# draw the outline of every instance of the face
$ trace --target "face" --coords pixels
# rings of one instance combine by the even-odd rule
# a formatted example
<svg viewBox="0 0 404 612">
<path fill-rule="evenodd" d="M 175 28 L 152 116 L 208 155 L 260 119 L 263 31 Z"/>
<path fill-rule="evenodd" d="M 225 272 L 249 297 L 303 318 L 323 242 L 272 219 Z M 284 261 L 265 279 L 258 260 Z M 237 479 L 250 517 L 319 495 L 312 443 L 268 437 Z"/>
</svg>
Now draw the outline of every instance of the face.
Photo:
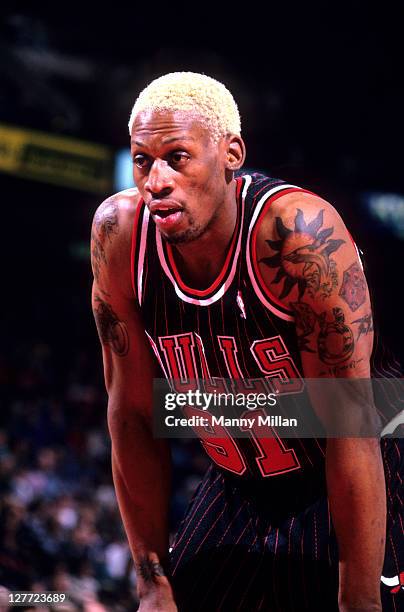
<svg viewBox="0 0 404 612">
<path fill-rule="evenodd" d="M 224 200 L 227 186 L 225 169 L 226 149 L 225 138 L 215 144 L 211 141 L 207 129 L 202 126 L 195 115 L 187 112 L 154 112 L 142 112 L 136 117 L 131 134 L 131 149 L 134 180 L 162 236 L 168 241 L 174 244 L 191 242 L 202 236 L 219 221 L 221 206 Z"/>
</svg>

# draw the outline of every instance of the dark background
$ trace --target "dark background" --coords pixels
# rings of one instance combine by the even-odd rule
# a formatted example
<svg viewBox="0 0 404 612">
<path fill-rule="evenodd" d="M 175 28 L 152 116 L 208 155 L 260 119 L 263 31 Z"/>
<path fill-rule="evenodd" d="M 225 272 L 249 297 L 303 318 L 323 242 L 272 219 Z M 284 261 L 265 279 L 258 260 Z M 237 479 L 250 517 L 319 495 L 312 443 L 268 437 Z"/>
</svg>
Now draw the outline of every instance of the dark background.
<svg viewBox="0 0 404 612">
<path fill-rule="evenodd" d="M 238 103 L 248 152 L 247 165 L 313 190 L 336 206 L 365 255 L 369 278 L 386 337 L 397 353 L 403 357 L 401 290 L 403 243 L 394 233 L 372 219 L 364 203 L 364 194 L 372 191 L 404 194 L 403 154 L 402 13 L 399 3 L 372 9 L 367 3 L 354 1 L 330 10 L 331 2 L 319 5 L 300 3 L 246 3 L 239 7 L 214 5 L 179 2 L 166 4 L 138 3 L 131 10 L 116 2 L 107 9 L 59 4 L 44 8 L 22 3 L 4 3 L 0 19 L 0 122 L 105 144 L 117 151 L 128 145 L 127 121 L 137 93 L 153 78 L 170 71 L 185 70 L 201 71 L 226 83 Z M 123 541 L 117 516 L 113 534 L 108 532 L 108 514 L 86 519 L 86 499 L 110 479 L 100 354 L 89 303 L 91 280 L 88 245 L 92 214 L 107 193 L 98 195 L 0 174 L 2 203 L 2 257 L 3 313 L 0 340 L 1 417 L 0 472 L 3 551 L 0 555 L 0 583 L 18 587 L 39 581 L 51 588 L 56 560 L 65 579 L 82 580 L 94 575 L 104 591 L 113 592 L 117 585 L 97 567 L 93 543 Z M 77 514 L 77 526 L 95 530 L 91 543 L 66 552 L 68 536 L 47 512 L 65 494 Z M 187 449 L 175 451 L 178 474 L 172 523 L 176 523 L 202 464 Z M 17 484 L 21 476 L 25 487 L 32 472 L 59 479 L 60 491 L 36 494 L 23 502 Z M 89 460 L 89 432 L 96 432 L 105 448 Z M 44 553 L 34 526 L 41 525 L 53 543 Z M 33 550 L 45 562 L 36 573 L 28 560 Z M 31 532 L 32 548 L 19 544 L 20 529 Z M 49 447 L 55 454 L 53 461 L 39 456 Z M 10 560 L 23 565 L 14 569 Z"/>
</svg>

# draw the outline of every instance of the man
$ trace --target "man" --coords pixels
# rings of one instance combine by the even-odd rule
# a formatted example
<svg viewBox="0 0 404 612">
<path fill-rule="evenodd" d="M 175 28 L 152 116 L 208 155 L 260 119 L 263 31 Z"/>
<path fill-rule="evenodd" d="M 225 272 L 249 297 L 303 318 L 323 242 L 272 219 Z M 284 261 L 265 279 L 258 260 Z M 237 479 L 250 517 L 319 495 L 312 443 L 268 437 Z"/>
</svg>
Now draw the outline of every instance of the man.
<svg viewBox="0 0 404 612">
<path fill-rule="evenodd" d="M 178 383 L 177 390 L 186 389 L 192 379 L 203 378 L 209 392 L 226 390 L 225 379 L 253 379 L 257 390 L 275 377 L 291 382 L 307 378 L 369 378 L 373 336 L 369 294 L 356 249 L 336 209 L 316 195 L 258 174 L 235 177 L 246 159 L 238 109 L 229 91 L 214 79 L 194 73 L 171 73 L 152 82 L 137 98 L 129 123 L 135 187 L 108 198 L 96 212 L 92 231 L 93 307 L 102 345 L 108 402 L 108 423 L 112 441 L 112 471 L 120 509 L 137 571 L 140 611 L 209 610 L 339 610 L 381 611 L 380 575 L 397 576 L 404 568 L 401 527 L 395 476 L 402 467 L 400 450 L 383 441 L 388 497 L 387 531 L 385 481 L 380 445 L 377 437 L 282 440 L 251 435 L 249 439 L 233 439 L 224 428 L 197 430 L 213 463 L 194 496 L 168 558 L 168 528 L 167 511 L 170 486 L 170 456 L 167 442 L 152 437 L 152 382 L 163 373 Z M 402 595 L 383 585 L 383 610 L 398 610 L 403 603 Z M 328 431 L 330 418 L 324 411 L 324 402 L 312 394 L 313 409 Z"/>
</svg>

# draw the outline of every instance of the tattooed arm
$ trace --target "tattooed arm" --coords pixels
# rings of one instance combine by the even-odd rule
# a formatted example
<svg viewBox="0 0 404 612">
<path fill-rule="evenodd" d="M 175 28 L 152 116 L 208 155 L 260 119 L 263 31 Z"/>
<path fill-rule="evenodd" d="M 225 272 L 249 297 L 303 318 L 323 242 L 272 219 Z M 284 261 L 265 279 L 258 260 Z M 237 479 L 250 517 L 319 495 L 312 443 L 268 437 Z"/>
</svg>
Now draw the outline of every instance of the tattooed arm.
<svg viewBox="0 0 404 612">
<path fill-rule="evenodd" d="M 357 379 L 370 379 L 370 360 L 373 338 L 371 306 L 366 281 L 353 243 L 340 217 L 332 206 L 318 197 L 303 193 L 292 193 L 279 198 L 274 202 L 260 229 L 257 244 L 257 257 L 266 288 L 295 313 L 296 332 L 298 339 L 305 378 L 348 378 L 361 389 L 360 393 L 344 396 L 342 384 L 338 386 L 339 392 L 332 396 L 325 391 L 323 396 L 309 390 L 314 409 L 329 433 L 340 425 L 352 432 L 351 437 L 329 437 L 327 441 L 326 460 L 326 472 L 329 501 L 339 549 L 339 605 L 341 611 L 356 610 L 381 610 L 380 593 L 380 580 L 385 548 L 386 503 L 384 474 L 378 438 L 353 437 L 360 427 L 362 418 L 367 425 L 374 417 L 374 405 L 370 388 Z"/>
<path fill-rule="evenodd" d="M 96 212 L 92 228 L 91 243 L 92 266 L 94 275 L 92 302 L 95 319 L 102 347 L 105 381 L 108 394 L 108 425 L 112 443 L 112 472 L 119 507 L 137 572 L 141 612 L 163 609 L 172 612 L 176 610 L 170 586 L 163 569 L 168 552 L 168 524 L 167 513 L 170 482 L 170 456 L 166 441 L 153 439 L 151 428 L 152 384 L 154 369 L 154 362 L 135 303 L 131 286 L 130 271 L 131 231 L 137 200 L 136 190 L 128 190 L 105 201 Z"/>
</svg>

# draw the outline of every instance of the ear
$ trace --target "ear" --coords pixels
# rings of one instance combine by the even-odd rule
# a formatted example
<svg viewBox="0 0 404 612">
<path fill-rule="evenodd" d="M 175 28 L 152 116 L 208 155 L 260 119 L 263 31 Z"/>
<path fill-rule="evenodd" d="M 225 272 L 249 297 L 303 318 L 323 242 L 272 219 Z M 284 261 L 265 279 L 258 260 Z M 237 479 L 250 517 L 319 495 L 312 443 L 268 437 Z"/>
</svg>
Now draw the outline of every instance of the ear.
<svg viewBox="0 0 404 612">
<path fill-rule="evenodd" d="M 245 145 L 243 139 L 239 136 L 233 134 L 229 134 L 226 138 L 226 143 L 227 147 L 226 152 L 226 160 L 225 164 L 226 170 L 229 170 L 233 172 L 241 168 L 245 160 L 246 154 L 246 150 Z"/>
</svg>

